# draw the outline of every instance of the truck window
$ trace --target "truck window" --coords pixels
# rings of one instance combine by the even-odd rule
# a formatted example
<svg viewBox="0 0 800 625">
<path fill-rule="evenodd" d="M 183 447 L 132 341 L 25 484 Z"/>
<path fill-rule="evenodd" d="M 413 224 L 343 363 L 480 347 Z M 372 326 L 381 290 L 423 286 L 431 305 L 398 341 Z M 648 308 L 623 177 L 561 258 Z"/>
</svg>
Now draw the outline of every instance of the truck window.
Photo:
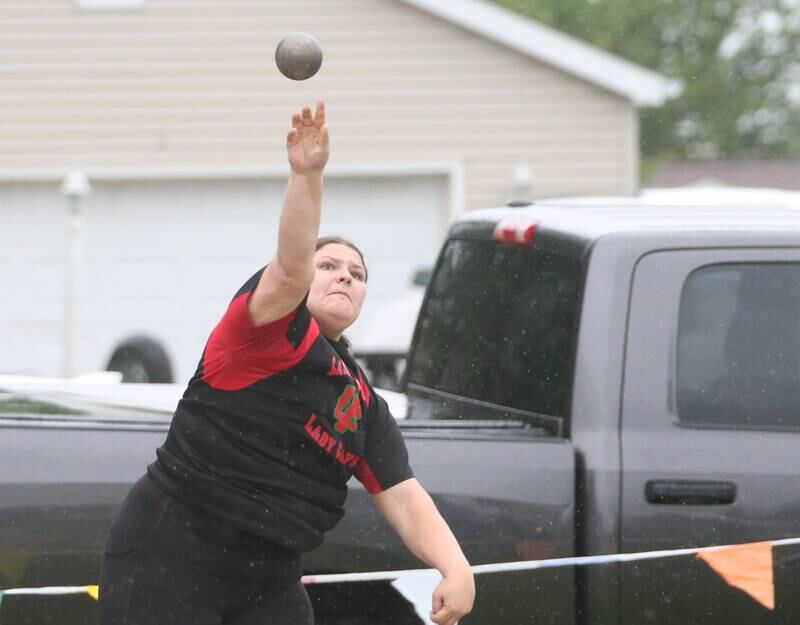
<svg viewBox="0 0 800 625">
<path fill-rule="evenodd" d="M 582 272 L 579 261 L 547 253 L 536 248 L 481 240 L 452 240 L 448 244 L 429 288 L 409 366 L 409 383 L 462 397 L 538 414 L 559 417 L 567 417 L 571 400 Z"/>
<path fill-rule="evenodd" d="M 748 263 L 714 265 L 701 268 L 690 274 L 683 288 L 680 309 L 677 356 L 677 410 L 679 419 L 685 423 L 740 428 L 800 427 L 800 263 Z"/>
</svg>

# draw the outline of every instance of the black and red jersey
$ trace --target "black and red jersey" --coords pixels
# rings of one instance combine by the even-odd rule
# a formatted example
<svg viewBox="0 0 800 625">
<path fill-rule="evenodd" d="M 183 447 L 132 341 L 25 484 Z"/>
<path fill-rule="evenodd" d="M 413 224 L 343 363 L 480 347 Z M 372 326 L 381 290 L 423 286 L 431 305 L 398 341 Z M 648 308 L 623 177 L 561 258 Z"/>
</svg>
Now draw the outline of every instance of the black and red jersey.
<svg viewBox="0 0 800 625">
<path fill-rule="evenodd" d="M 301 553 L 314 548 L 343 515 L 347 479 L 354 474 L 373 495 L 413 476 L 402 436 L 384 400 L 376 394 L 343 342 L 325 339 L 303 301 L 293 312 L 278 320 L 262 326 L 254 326 L 247 310 L 248 299 L 258 283 L 263 268 L 240 289 L 207 342 L 200 364 L 176 410 L 167 438 L 147 471 L 156 484 L 167 493 L 218 518 Z"/>
</svg>

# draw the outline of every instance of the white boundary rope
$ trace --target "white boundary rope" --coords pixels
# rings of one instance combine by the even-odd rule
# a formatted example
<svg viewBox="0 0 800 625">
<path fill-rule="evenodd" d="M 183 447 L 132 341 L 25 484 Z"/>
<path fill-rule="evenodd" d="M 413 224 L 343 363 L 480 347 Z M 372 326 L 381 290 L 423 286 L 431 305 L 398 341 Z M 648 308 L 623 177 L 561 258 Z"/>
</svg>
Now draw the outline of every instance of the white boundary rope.
<svg viewBox="0 0 800 625">
<path fill-rule="evenodd" d="M 702 552 L 723 550 L 757 543 L 743 543 L 710 547 L 694 548 L 615 554 L 521 561 L 480 565 L 472 566 L 473 574 L 509 572 L 560 567 L 635 561 L 696 554 Z M 302 582 L 307 585 L 333 583 L 375 581 L 392 581 L 402 578 L 426 577 L 440 574 L 434 569 L 403 570 L 302 576 Z M 0 596 L 25 595 L 51 595 L 88 594 L 93 596 L 97 591 L 97 585 L 85 586 L 53 586 L 49 587 L 0 589 Z M 800 545 L 800 537 L 768 541 L 756 541 L 770 543 L 774 547 L 793 545 Z"/>
<path fill-rule="evenodd" d="M 87 586 L 59 586 L 32 588 L 19 588 L 4 590 L 0 590 L 0 593 L 7 596 L 14 595 L 56 595 L 79 594 L 92 594 L 93 590 L 98 586 L 89 585 Z"/>
<path fill-rule="evenodd" d="M 630 553 L 561 558 L 478 565 L 471 567 L 474 574 L 508 572 L 559 567 L 634 561 L 695 554 L 707 551 L 716 551 L 755 543 L 738 544 L 699 548 L 693 548 Z M 391 571 L 303 576 L 302 580 L 306 585 L 314 584 L 392 580 L 409 577 L 426 576 L 439 573 L 434 569 L 412 569 Z M 774 546 L 780 546 L 800 544 L 800 537 L 794 538 L 760 542 L 769 542 Z"/>
</svg>

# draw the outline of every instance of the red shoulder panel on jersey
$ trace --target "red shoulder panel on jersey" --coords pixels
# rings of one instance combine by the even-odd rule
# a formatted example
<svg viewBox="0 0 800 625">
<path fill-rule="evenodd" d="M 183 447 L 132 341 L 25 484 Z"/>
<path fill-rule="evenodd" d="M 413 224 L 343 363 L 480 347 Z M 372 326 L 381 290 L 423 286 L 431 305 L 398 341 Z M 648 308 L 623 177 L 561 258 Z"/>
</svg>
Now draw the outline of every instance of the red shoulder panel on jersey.
<svg viewBox="0 0 800 625">
<path fill-rule="evenodd" d="M 253 325 L 247 311 L 248 292 L 241 295 L 233 301 L 210 337 L 203 356 L 203 380 L 214 388 L 228 391 L 239 390 L 294 366 L 303 358 L 319 335 L 319 328 L 316 321 L 312 319 L 307 332 L 297 348 L 287 339 L 287 333 L 297 314 L 297 308 L 280 319 L 261 326 Z"/>
</svg>

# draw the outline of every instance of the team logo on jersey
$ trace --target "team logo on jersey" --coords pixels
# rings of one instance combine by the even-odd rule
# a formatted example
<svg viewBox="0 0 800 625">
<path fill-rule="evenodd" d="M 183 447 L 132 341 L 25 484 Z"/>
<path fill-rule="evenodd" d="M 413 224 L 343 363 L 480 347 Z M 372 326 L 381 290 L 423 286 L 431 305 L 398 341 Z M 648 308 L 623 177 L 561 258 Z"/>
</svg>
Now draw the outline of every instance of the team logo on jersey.
<svg viewBox="0 0 800 625">
<path fill-rule="evenodd" d="M 371 401 L 367 383 L 363 376 L 362 372 L 358 370 L 358 377 L 354 378 L 347 367 L 344 362 L 333 356 L 331 366 L 326 375 L 334 377 L 341 376 L 350 377 L 356 385 L 359 394 L 364 404 L 369 407 Z"/>
<path fill-rule="evenodd" d="M 320 448 L 341 464 L 352 469 L 356 467 L 361 461 L 361 457 L 354 453 L 347 451 L 341 441 L 337 440 L 334 435 L 326 431 L 324 427 L 318 421 L 316 415 L 312 413 L 305 425 L 305 430 Z"/>
<path fill-rule="evenodd" d="M 358 422 L 362 416 L 362 409 L 358 390 L 355 384 L 348 384 L 343 392 L 338 399 L 335 409 L 334 414 L 336 421 L 334 428 L 341 433 L 348 431 L 355 432 L 358 427 Z"/>
</svg>

